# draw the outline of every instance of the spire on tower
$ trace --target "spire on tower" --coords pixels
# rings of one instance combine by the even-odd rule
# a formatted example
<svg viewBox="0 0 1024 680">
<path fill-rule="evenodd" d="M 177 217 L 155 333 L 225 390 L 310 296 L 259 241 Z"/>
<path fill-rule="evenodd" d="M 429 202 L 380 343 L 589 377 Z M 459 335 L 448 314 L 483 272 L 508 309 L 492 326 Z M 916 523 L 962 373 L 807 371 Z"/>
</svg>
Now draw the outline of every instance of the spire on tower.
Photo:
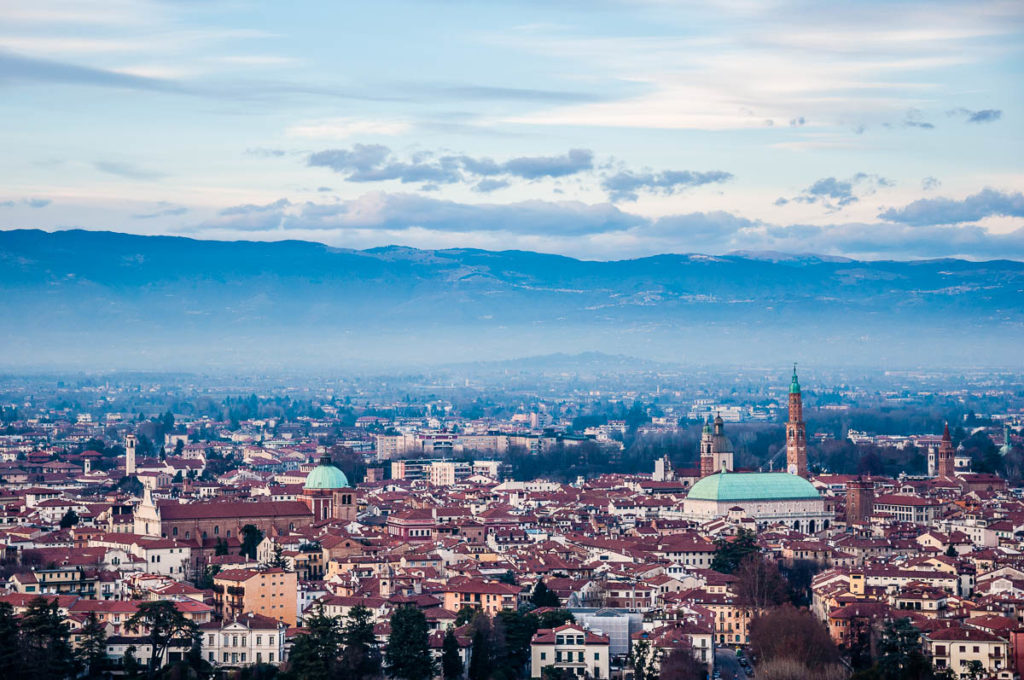
<svg viewBox="0 0 1024 680">
<path fill-rule="evenodd" d="M 797 365 L 794 361 L 793 367 L 793 371 L 790 389 L 790 394 L 800 394 L 800 386 L 798 381 L 797 372 Z"/>
</svg>

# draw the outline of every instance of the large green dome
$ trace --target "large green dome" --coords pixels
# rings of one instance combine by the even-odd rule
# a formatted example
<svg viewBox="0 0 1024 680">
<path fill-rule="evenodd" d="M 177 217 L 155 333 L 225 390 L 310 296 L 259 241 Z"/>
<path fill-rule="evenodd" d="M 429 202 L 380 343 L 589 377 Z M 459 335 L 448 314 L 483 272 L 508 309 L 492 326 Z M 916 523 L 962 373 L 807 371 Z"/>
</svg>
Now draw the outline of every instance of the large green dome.
<svg viewBox="0 0 1024 680">
<path fill-rule="evenodd" d="M 705 500 L 722 502 L 774 500 L 800 500 L 820 498 L 820 494 L 812 484 L 798 475 L 783 473 L 731 473 L 723 472 L 706 476 L 694 484 L 687 495 L 687 500 Z"/>
<path fill-rule="evenodd" d="M 308 474 L 304 487 L 306 489 L 337 489 L 350 487 L 346 475 L 338 468 L 328 462 L 320 461 L 322 462 Z"/>
</svg>

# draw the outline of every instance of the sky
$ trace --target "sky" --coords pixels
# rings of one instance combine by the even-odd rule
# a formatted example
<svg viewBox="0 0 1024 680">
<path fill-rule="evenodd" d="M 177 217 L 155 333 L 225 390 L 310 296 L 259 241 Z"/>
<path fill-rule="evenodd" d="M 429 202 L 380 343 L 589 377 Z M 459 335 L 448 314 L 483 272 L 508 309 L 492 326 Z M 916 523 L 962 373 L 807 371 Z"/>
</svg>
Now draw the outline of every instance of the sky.
<svg viewBox="0 0 1024 680">
<path fill-rule="evenodd" d="M 0 228 L 89 229 L 213 239 L 312 240 L 350 249 L 399 244 L 421 248 L 523 249 L 603 260 L 667 253 L 788 252 L 880 259 L 947 257 L 1024 259 L 1024 2 L 866 0 L 846 3 L 733 0 L 698 2 L 584 0 L 304 2 L 97 0 L 0 1 Z"/>
</svg>

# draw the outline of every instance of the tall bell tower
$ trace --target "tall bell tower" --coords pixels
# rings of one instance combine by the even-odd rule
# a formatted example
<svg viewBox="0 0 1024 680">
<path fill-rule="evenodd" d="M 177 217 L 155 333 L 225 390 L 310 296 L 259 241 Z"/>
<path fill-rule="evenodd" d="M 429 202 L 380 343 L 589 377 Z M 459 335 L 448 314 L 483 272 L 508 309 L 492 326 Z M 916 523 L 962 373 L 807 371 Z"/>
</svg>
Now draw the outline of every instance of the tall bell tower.
<svg viewBox="0 0 1024 680">
<path fill-rule="evenodd" d="M 798 475 L 804 478 L 808 478 L 806 440 L 806 430 L 802 415 L 802 406 L 801 391 L 796 371 L 796 363 L 794 365 L 789 394 L 789 417 L 786 428 L 787 437 L 786 444 L 787 472 Z"/>
<path fill-rule="evenodd" d="M 137 440 L 135 434 L 128 434 L 125 439 L 126 462 L 125 463 L 125 475 L 129 477 L 136 475 L 136 452 Z"/>
<path fill-rule="evenodd" d="M 947 421 L 945 424 L 942 439 L 938 449 L 938 476 L 953 479 L 955 475 L 955 453 Z"/>
</svg>

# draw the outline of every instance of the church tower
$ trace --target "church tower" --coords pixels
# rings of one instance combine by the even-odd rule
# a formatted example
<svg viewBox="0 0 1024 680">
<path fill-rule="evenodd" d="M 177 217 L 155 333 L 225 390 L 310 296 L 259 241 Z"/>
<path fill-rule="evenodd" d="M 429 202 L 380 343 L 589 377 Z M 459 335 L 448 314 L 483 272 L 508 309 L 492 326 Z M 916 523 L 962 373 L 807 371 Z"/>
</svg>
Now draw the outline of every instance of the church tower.
<svg viewBox="0 0 1024 680">
<path fill-rule="evenodd" d="M 804 478 L 808 478 L 806 440 L 806 430 L 802 415 L 802 407 L 801 392 L 796 371 L 795 363 L 792 378 L 789 394 L 789 417 L 786 428 L 787 436 L 786 446 L 787 464 L 787 472 L 798 475 Z"/>
<path fill-rule="evenodd" d="M 952 443 L 949 429 L 947 421 L 944 428 L 944 432 L 938 450 L 938 475 L 941 477 L 953 478 L 955 470 L 955 452 Z"/>
<path fill-rule="evenodd" d="M 713 425 L 709 422 L 705 424 L 700 443 L 700 475 L 704 477 L 722 471 L 733 472 L 733 452 L 731 443 L 724 433 L 724 420 L 718 415 L 713 421 Z"/>
<path fill-rule="evenodd" d="M 130 477 L 136 474 L 136 450 L 137 442 L 135 434 L 128 434 L 125 439 L 126 462 L 125 463 L 125 475 Z"/>
</svg>

